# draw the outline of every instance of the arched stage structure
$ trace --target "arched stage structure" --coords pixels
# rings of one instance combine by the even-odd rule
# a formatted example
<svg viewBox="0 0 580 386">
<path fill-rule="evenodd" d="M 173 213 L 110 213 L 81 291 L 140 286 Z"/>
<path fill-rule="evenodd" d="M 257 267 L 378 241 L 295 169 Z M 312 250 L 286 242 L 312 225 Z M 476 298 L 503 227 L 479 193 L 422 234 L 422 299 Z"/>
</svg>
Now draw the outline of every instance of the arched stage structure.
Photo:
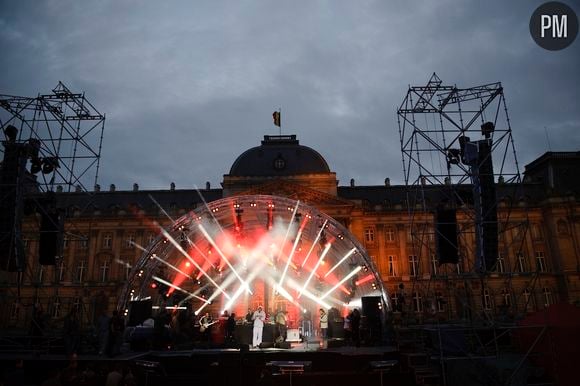
<svg viewBox="0 0 580 386">
<path fill-rule="evenodd" d="M 242 317 L 248 309 L 263 305 L 267 311 L 287 310 L 289 321 L 299 321 L 302 312 L 317 315 L 319 308 L 335 308 L 343 315 L 355 308 L 361 309 L 363 298 L 372 299 L 384 317 L 391 305 L 379 275 L 366 251 L 353 235 L 340 223 L 316 209 L 294 200 L 277 196 L 251 195 L 229 197 L 211 202 L 179 218 L 169 230 L 158 227 L 160 233 L 153 243 L 147 247 L 135 265 L 119 299 L 119 308 L 128 314 L 131 302 L 150 299 L 154 309 L 187 309 L 198 314 L 208 311 L 215 315 L 226 310 Z"/>
</svg>

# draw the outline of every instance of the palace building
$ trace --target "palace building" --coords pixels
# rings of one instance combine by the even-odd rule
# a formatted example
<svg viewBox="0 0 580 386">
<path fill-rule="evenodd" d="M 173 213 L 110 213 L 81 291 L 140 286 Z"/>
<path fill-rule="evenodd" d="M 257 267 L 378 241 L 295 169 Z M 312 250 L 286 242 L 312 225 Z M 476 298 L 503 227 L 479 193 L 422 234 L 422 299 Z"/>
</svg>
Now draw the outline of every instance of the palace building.
<svg viewBox="0 0 580 386">
<path fill-rule="evenodd" d="M 475 273 L 473 248 L 460 243 L 458 264 L 440 264 L 437 257 L 434 213 L 440 199 L 439 186 L 425 186 L 425 206 L 414 214 L 416 227 L 410 223 L 406 186 L 391 185 L 388 178 L 383 185 L 357 186 L 354 179 L 347 185 L 341 185 L 322 155 L 299 142 L 295 135 L 265 136 L 261 144 L 242 153 L 224 176 L 221 188 L 177 189 L 173 183 L 167 190 L 141 191 L 136 183 L 130 191 L 116 190 L 114 184 L 107 189 L 95 188 L 93 192 L 56 193 L 58 205 L 65 213 L 64 234 L 61 253 L 55 265 L 40 265 L 38 256 L 39 226 L 37 215 L 27 215 L 22 228 L 27 263 L 24 273 L 0 272 L 1 324 L 3 331 L 29 329 L 34 305 L 41 304 L 54 326 L 59 326 L 71 307 L 81 309 L 84 327 L 90 326 L 101 312 L 115 309 L 133 267 L 144 252 L 139 246 L 146 248 L 156 240 L 159 231 L 150 224 L 171 225 L 171 220 L 219 199 L 241 195 L 270 195 L 297 200 L 331 217 L 350 231 L 370 256 L 390 300 L 389 314 L 402 323 L 417 323 L 466 319 L 509 321 L 557 302 L 580 304 L 579 183 L 574 177 L 580 166 L 580 152 L 548 152 L 526 166 L 522 187 L 514 189 L 501 181 L 497 182 L 498 217 L 513 225 L 500 230 L 497 264 L 484 276 Z M 459 230 L 469 228 L 469 220 L 458 207 L 457 222 Z M 421 237 L 417 237 L 416 229 L 421 229 Z"/>
</svg>

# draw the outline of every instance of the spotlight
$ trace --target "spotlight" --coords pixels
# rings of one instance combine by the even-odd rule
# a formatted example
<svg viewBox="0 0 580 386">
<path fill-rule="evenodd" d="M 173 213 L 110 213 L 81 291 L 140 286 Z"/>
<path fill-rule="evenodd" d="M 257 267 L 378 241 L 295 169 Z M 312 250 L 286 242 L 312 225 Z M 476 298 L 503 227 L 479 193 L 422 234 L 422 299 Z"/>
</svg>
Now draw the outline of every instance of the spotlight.
<svg viewBox="0 0 580 386">
<path fill-rule="evenodd" d="M 252 201 L 251 203 L 250 201 L 250 207 L 255 207 L 258 205 L 256 203 Z"/>
<path fill-rule="evenodd" d="M 481 125 L 481 130 L 482 134 L 486 139 L 490 138 L 491 134 L 494 132 L 495 128 L 493 122 L 485 122 L 485 123 Z"/>
<path fill-rule="evenodd" d="M 33 158 L 31 161 L 31 166 L 30 171 L 32 174 L 36 174 L 40 172 L 42 169 L 42 160 L 39 158 Z"/>
<path fill-rule="evenodd" d="M 449 164 L 458 165 L 460 161 L 460 150 L 458 149 L 449 149 L 447 153 L 447 163 Z"/>
<path fill-rule="evenodd" d="M 56 157 L 46 157 L 43 159 L 42 166 L 42 173 L 44 174 L 48 174 L 52 173 L 55 169 L 59 167 L 58 158 Z"/>
</svg>

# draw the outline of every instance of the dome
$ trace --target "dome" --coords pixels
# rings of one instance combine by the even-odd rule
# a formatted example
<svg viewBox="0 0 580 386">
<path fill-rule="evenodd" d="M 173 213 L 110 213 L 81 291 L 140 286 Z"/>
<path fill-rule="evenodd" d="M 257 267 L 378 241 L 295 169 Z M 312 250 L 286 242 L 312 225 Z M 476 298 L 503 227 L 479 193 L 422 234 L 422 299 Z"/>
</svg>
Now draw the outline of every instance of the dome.
<svg viewBox="0 0 580 386">
<path fill-rule="evenodd" d="M 230 176 L 283 176 L 320 173 L 330 173 L 329 166 L 323 157 L 316 151 L 306 146 L 300 145 L 295 135 L 288 135 L 286 136 L 265 136 L 261 145 L 250 149 L 241 154 L 235 161 L 230 170 Z"/>
</svg>

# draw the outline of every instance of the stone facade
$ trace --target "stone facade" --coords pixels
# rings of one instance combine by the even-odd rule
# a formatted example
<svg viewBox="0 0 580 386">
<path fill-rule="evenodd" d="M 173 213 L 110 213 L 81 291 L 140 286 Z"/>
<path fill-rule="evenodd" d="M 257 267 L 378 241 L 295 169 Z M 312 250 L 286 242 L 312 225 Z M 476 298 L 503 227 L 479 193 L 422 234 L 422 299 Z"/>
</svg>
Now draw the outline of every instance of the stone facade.
<svg viewBox="0 0 580 386">
<path fill-rule="evenodd" d="M 511 320 L 555 302 L 580 303 L 580 276 L 578 183 L 562 177 L 562 169 L 578 163 L 579 153 L 547 153 L 526 167 L 526 177 L 521 196 L 498 195 L 498 215 L 500 219 L 510 216 L 508 223 L 514 227 L 502 231 L 499 248 L 501 257 L 493 272 L 482 278 L 473 272 L 472 248 L 467 245 L 462 248 L 459 264 L 439 266 L 434 258 L 433 210 L 415 212 L 415 223 L 422 226 L 424 239 L 419 245 L 413 235 L 405 202 L 405 186 L 380 186 L 338 186 L 335 173 L 320 171 L 288 174 L 256 173 L 246 176 L 229 174 L 224 176 L 223 189 L 190 190 L 178 189 L 141 191 L 136 187 L 130 191 L 116 190 L 58 194 L 59 206 L 66 210 L 65 237 L 62 253 L 55 266 L 39 266 L 38 261 L 38 219 L 34 216 L 26 217 L 23 229 L 27 259 L 26 271 L 21 275 L 8 272 L 0 272 L 0 325 L 3 331 L 29 328 L 34 304 L 42 304 L 52 326 L 59 326 L 70 307 L 81 307 L 84 326 L 90 326 L 103 309 L 110 312 L 115 308 L 118 296 L 130 273 L 131 266 L 143 252 L 134 245 L 147 246 L 157 235 L 150 221 L 169 225 L 168 216 L 176 218 L 202 204 L 201 194 L 206 202 L 236 194 L 270 194 L 292 198 L 316 207 L 344 224 L 365 247 L 373 260 L 391 297 L 395 314 L 414 322 L 468 318 Z M 469 226 L 469 221 L 459 209 L 458 226 Z M 436 191 L 437 187 L 429 187 L 426 195 Z M 151 200 L 150 195 L 161 206 L 163 211 Z M 462 242 L 468 243 L 472 240 L 468 235 Z"/>
</svg>

